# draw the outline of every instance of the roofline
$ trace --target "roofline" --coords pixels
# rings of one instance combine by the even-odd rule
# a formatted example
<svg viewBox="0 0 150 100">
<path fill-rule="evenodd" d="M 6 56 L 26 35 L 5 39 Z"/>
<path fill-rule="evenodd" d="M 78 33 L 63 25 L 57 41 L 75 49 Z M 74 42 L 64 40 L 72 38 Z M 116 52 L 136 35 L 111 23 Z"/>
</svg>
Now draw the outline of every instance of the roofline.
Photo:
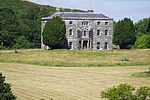
<svg viewBox="0 0 150 100">
<path fill-rule="evenodd" d="M 64 20 L 113 20 L 113 18 L 61 18 Z M 43 18 L 41 19 L 42 21 L 51 19 L 53 18 Z"/>
<path fill-rule="evenodd" d="M 82 17 L 70 17 L 69 18 L 68 17 L 66 18 L 66 17 L 62 17 L 63 14 L 65 14 L 65 13 L 77 13 L 77 14 L 84 13 L 86 14 L 87 13 L 87 14 L 98 14 L 98 13 L 93 13 L 93 12 L 56 12 L 56 13 L 60 13 L 60 16 L 57 17 L 61 17 L 63 20 L 113 20 L 113 18 L 110 18 L 110 17 L 106 16 L 107 18 L 82 18 Z M 43 20 L 53 19 L 53 17 L 51 17 L 53 14 L 47 17 L 40 18 Z M 55 13 L 54 13 L 55 14 Z M 100 14 L 101 14 L 101 13 Z M 102 14 L 103 15 L 103 14 Z M 104 15 L 105 16 L 105 15 Z"/>
</svg>

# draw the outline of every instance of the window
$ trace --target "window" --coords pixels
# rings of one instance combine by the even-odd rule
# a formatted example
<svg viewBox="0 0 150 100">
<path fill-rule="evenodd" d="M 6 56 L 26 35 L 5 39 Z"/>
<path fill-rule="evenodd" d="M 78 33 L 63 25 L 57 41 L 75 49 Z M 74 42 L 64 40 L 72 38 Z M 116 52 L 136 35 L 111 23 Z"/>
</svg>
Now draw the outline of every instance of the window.
<svg viewBox="0 0 150 100">
<path fill-rule="evenodd" d="M 105 45 L 104 47 L 107 51 L 108 47 L 108 42 L 105 42 Z"/>
<path fill-rule="evenodd" d="M 71 49 L 72 51 L 73 47 L 73 43 L 71 42 L 69 42 L 69 49 Z"/>
<path fill-rule="evenodd" d="M 86 36 L 86 31 L 84 31 L 84 36 Z"/>
<path fill-rule="evenodd" d="M 97 25 L 100 25 L 102 23 L 98 22 L 97 21 Z"/>
<path fill-rule="evenodd" d="M 105 22 L 105 24 L 107 27 L 109 23 L 107 22 Z"/>
<path fill-rule="evenodd" d="M 108 36 L 108 30 L 105 30 L 105 35 Z"/>
<path fill-rule="evenodd" d="M 69 21 L 69 24 L 73 24 L 73 21 Z"/>
<path fill-rule="evenodd" d="M 87 21 L 83 21 L 82 24 L 84 26 L 89 25 L 89 22 Z"/>
<path fill-rule="evenodd" d="M 100 30 L 97 30 L 97 35 L 100 35 Z"/>
<path fill-rule="evenodd" d="M 71 35 L 72 37 L 73 33 L 72 29 L 71 28 L 69 31 L 69 35 Z"/>
<path fill-rule="evenodd" d="M 100 49 L 100 42 L 97 42 L 97 49 Z"/>
</svg>

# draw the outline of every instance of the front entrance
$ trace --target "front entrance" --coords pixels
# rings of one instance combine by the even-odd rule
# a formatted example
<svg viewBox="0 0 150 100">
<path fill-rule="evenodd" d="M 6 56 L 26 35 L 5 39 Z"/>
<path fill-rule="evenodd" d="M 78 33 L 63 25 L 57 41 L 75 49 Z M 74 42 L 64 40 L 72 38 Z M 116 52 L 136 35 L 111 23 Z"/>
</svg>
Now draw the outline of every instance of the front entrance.
<svg viewBox="0 0 150 100">
<path fill-rule="evenodd" d="M 88 49 L 88 41 L 83 41 L 83 49 L 86 50 Z"/>
<path fill-rule="evenodd" d="M 79 41 L 79 49 L 88 50 L 92 49 L 91 48 L 91 45 L 90 40 L 83 40 Z"/>
</svg>

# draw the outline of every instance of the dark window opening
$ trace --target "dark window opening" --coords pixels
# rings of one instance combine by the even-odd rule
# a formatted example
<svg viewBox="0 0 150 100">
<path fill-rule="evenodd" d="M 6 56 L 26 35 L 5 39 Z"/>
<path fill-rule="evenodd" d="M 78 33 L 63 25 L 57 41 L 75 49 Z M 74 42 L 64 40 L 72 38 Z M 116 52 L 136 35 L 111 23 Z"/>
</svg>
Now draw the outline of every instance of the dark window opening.
<svg viewBox="0 0 150 100">
<path fill-rule="evenodd" d="M 86 31 L 84 31 L 84 36 L 86 36 Z"/>
<path fill-rule="evenodd" d="M 97 42 L 97 49 L 100 49 L 100 42 Z"/>
<path fill-rule="evenodd" d="M 72 33 L 72 29 L 69 30 L 69 35 L 74 35 Z"/>
<path fill-rule="evenodd" d="M 104 47 L 107 51 L 108 47 L 108 42 L 105 42 L 105 47 Z"/>
<path fill-rule="evenodd" d="M 89 22 L 87 21 L 83 21 L 85 22 L 82 22 L 83 27 L 84 26 L 89 25 Z"/>
<path fill-rule="evenodd" d="M 108 30 L 105 30 L 105 35 L 108 35 Z"/>
<path fill-rule="evenodd" d="M 73 49 L 73 43 L 71 42 L 69 42 L 69 49 Z"/>
<path fill-rule="evenodd" d="M 97 21 L 97 25 L 100 25 L 102 23 L 98 22 Z"/>
<path fill-rule="evenodd" d="M 100 30 L 97 30 L 97 35 L 100 35 Z"/>
<path fill-rule="evenodd" d="M 105 25 L 108 25 L 110 23 L 106 22 L 105 21 Z"/>
<path fill-rule="evenodd" d="M 69 24 L 73 24 L 73 21 L 69 21 Z"/>
</svg>

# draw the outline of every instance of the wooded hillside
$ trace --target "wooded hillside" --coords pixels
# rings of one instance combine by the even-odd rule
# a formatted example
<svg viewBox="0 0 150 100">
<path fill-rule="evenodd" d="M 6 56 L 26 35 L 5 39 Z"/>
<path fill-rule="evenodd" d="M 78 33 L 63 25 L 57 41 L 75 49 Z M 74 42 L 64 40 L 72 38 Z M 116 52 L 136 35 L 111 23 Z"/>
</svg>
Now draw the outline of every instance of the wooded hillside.
<svg viewBox="0 0 150 100">
<path fill-rule="evenodd" d="M 48 5 L 41 5 L 33 3 L 28 1 L 20 0 L 0 0 L 1 4 L 0 2 L 0 49 L 9 48 L 36 48 L 40 47 L 40 41 L 41 17 L 49 16 L 49 15 L 54 13 L 56 12 L 56 8 Z M 83 10 L 72 9 L 74 10 L 69 9 L 65 9 L 61 8 L 60 11 L 77 11 L 79 12 Z"/>
</svg>

